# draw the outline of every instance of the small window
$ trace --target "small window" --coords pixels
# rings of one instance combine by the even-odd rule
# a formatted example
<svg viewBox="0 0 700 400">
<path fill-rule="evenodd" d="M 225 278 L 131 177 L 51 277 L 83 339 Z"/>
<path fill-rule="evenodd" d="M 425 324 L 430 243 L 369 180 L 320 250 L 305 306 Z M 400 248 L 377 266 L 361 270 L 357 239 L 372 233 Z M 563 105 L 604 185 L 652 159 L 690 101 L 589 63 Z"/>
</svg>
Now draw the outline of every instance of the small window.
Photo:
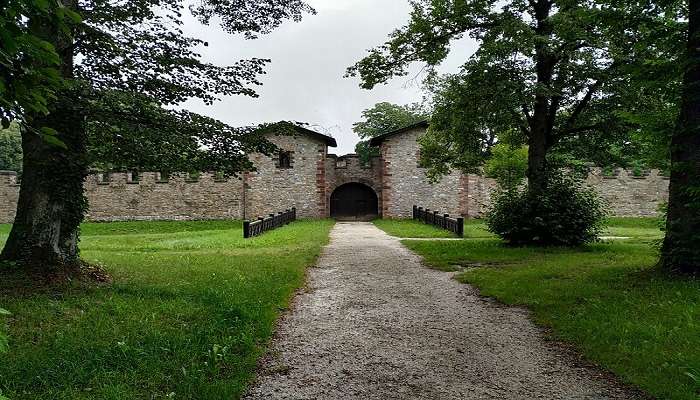
<svg viewBox="0 0 700 400">
<path fill-rule="evenodd" d="M 291 152 L 287 151 L 280 151 L 280 152 L 278 156 L 278 168 L 283 169 L 288 169 L 292 167 L 292 161 Z"/>
</svg>

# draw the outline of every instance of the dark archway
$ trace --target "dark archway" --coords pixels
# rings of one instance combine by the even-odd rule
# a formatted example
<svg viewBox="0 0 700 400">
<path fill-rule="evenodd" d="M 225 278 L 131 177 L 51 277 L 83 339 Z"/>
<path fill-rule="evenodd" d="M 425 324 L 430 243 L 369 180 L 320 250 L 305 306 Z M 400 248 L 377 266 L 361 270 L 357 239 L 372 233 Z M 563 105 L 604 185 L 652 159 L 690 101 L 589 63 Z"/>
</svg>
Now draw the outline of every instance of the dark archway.
<svg viewBox="0 0 700 400">
<path fill-rule="evenodd" d="M 332 218 L 343 220 L 370 220 L 378 217 L 378 197 L 372 188 L 364 184 L 352 182 L 342 185 L 335 189 L 331 196 L 330 205 L 330 213 Z"/>
</svg>

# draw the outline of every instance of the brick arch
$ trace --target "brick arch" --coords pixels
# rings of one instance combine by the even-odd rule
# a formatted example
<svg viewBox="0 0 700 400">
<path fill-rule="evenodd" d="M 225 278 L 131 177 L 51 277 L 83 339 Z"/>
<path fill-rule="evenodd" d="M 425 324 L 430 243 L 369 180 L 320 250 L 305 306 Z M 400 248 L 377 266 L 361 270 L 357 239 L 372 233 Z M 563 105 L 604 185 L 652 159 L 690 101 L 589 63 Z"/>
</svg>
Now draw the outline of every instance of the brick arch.
<svg viewBox="0 0 700 400">
<path fill-rule="evenodd" d="M 336 179 L 334 183 L 328 187 L 326 198 L 326 203 L 328 206 L 327 212 L 327 216 L 330 216 L 330 209 L 331 197 L 334 192 L 341 186 L 348 184 L 354 183 L 358 183 L 366 186 L 373 190 L 377 197 L 378 203 L 378 209 L 379 217 L 381 217 L 383 208 L 382 209 L 383 199 L 382 192 L 380 183 L 373 180 L 361 177 L 351 177 L 353 178 Z"/>
<path fill-rule="evenodd" d="M 377 217 L 380 215 L 379 200 L 379 196 L 374 188 L 369 185 L 355 180 L 350 181 L 350 182 L 338 185 L 331 193 L 329 202 L 330 216 L 340 220 L 351 220 L 368 221 Z"/>
</svg>

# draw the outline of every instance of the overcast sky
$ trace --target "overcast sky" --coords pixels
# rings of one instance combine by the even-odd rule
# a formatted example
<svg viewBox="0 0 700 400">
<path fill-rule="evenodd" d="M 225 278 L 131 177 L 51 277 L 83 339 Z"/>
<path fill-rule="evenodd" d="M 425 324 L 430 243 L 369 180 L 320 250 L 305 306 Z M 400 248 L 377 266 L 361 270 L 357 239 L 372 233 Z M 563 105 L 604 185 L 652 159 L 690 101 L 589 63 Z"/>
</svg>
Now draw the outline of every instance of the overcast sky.
<svg viewBox="0 0 700 400">
<path fill-rule="evenodd" d="M 421 66 L 416 65 L 414 74 L 394 80 L 371 91 L 360 89 L 358 78 L 343 78 L 346 68 L 362 58 L 368 49 L 386 41 L 388 33 L 408 22 L 410 8 L 407 0 L 308 0 L 317 11 L 317 15 L 307 16 L 299 23 L 287 22 L 272 33 L 252 41 L 225 34 L 217 26 L 203 27 L 193 20 L 185 27 L 189 33 L 208 41 L 210 46 L 203 50 L 204 60 L 221 65 L 228 65 L 240 59 L 256 57 L 272 59 L 262 80 L 263 86 L 258 88 L 259 98 L 239 96 L 227 97 L 211 106 L 207 106 L 198 101 L 190 101 L 184 105 L 187 109 L 216 118 L 235 126 L 284 120 L 302 121 L 312 124 L 317 131 L 336 137 L 339 147 L 329 151 L 339 154 L 353 153 L 358 138 L 352 131 L 352 124 L 360 120 L 362 110 L 382 101 L 404 104 L 420 101 L 422 97 L 419 80 L 414 79 Z M 454 72 L 474 50 L 475 44 L 469 40 L 462 40 L 454 46 L 453 53 L 440 69 L 446 72 Z"/>
</svg>

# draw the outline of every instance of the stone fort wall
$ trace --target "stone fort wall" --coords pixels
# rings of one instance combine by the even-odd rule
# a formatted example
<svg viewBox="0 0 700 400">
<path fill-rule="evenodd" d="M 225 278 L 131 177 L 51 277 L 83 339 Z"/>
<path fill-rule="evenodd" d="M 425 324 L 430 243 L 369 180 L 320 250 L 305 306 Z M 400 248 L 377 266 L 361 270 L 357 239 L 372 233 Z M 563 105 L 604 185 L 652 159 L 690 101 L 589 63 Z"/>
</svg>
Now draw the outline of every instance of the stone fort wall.
<svg viewBox="0 0 700 400">
<path fill-rule="evenodd" d="M 390 218 L 404 218 L 411 217 L 413 204 L 455 216 L 459 215 L 470 218 L 478 218 L 483 216 L 490 206 L 492 190 L 496 187 L 495 180 L 474 174 L 465 175 L 455 172 L 443 177 L 439 182 L 432 184 L 428 182 L 424 169 L 418 166 L 420 148 L 418 140 L 426 131 L 426 127 L 418 127 L 395 135 L 385 137 L 380 146 L 381 150 L 383 201 L 383 216 Z M 607 203 L 614 216 L 657 216 L 659 205 L 668 199 L 668 178 L 661 175 L 657 169 L 637 177 L 630 171 L 619 169 L 609 176 L 604 175 L 600 168 L 592 168 L 587 179 L 587 184 L 596 190 Z"/>
<path fill-rule="evenodd" d="M 586 184 L 596 190 L 607 205 L 613 216 L 644 217 L 651 217 L 659 215 L 659 206 L 668 200 L 669 179 L 657 170 L 652 170 L 641 176 L 635 176 L 631 170 L 619 169 L 609 176 L 604 174 L 601 168 L 592 168 L 586 180 Z M 469 175 L 467 179 L 469 183 L 468 206 L 463 215 L 473 218 L 483 217 L 491 203 L 491 191 L 496 188 L 495 180 L 477 175 Z"/>
<path fill-rule="evenodd" d="M 386 139 L 381 146 L 381 156 L 373 158 L 368 166 L 361 165 L 358 157 L 353 155 L 339 157 L 328 153 L 326 142 L 313 136 L 274 136 L 269 139 L 291 154 L 291 168 L 280 168 L 277 158 L 258 154 L 250 155 L 258 171 L 220 180 L 215 174 L 205 173 L 198 177 L 178 175 L 165 179 L 157 173 L 143 173 L 136 180 L 130 173 L 118 172 L 110 173 L 107 180 L 104 174 L 89 175 L 85 183 L 85 191 L 90 204 L 87 219 L 93 221 L 144 220 L 250 219 L 296 206 L 301 218 L 319 218 L 330 216 L 330 197 L 334 190 L 345 183 L 356 182 L 365 184 L 375 191 L 379 200 L 379 210 L 384 218 L 409 218 L 414 204 L 452 215 L 476 218 L 483 216 L 490 203 L 490 192 L 495 186 L 494 180 L 477 175 L 453 173 L 434 184 L 429 183 L 422 168 L 418 167 L 419 149 L 417 140 L 426 130 L 418 128 Z M 614 216 L 657 216 L 658 205 L 668 199 L 668 179 L 655 170 L 640 177 L 621 169 L 606 177 L 599 168 L 593 168 L 587 181 L 609 204 Z M 11 223 L 14 218 L 19 189 L 16 173 L 0 171 L 0 223 Z"/>
<path fill-rule="evenodd" d="M 180 174 L 162 182 L 156 173 L 143 173 L 138 182 L 131 182 L 127 173 L 111 173 L 109 182 L 101 182 L 102 176 L 92 175 L 86 179 L 85 188 L 90 205 L 87 219 L 93 221 L 144 220 L 236 219 L 251 218 L 296 206 L 304 219 L 329 216 L 328 198 L 334 189 L 344 183 L 352 181 L 364 182 L 362 176 L 377 174 L 378 168 L 362 168 L 359 163 L 348 169 L 357 168 L 355 181 L 350 170 L 333 173 L 322 184 L 324 189 L 316 188 L 316 181 L 301 181 L 297 184 L 281 184 L 275 177 L 263 182 L 254 178 L 248 183 L 247 198 L 248 208 L 244 209 L 243 178 L 217 179 L 214 174 L 206 173 L 194 180 Z M 387 171 L 395 171 L 395 164 L 384 170 L 385 186 L 369 185 L 377 190 L 383 216 L 389 218 L 409 218 L 413 204 L 455 215 L 477 218 L 483 216 L 490 203 L 490 192 L 495 186 L 494 180 L 477 175 L 457 176 L 431 187 L 429 183 L 422 183 L 413 190 L 408 186 L 417 175 L 407 175 L 411 179 L 403 180 L 403 173 L 387 176 Z M 604 176 L 599 168 L 594 168 L 587 181 L 609 204 L 613 214 L 617 216 L 657 216 L 658 206 L 668 198 L 668 179 L 655 170 L 642 177 L 634 176 L 630 171 L 620 170 L 613 176 Z M 20 189 L 14 172 L 0 171 L 0 223 L 12 223 Z M 326 160 L 326 168 L 335 168 L 335 158 Z M 427 191 L 435 193 L 422 198 Z M 269 189 L 270 182 L 276 189 Z"/>
</svg>

